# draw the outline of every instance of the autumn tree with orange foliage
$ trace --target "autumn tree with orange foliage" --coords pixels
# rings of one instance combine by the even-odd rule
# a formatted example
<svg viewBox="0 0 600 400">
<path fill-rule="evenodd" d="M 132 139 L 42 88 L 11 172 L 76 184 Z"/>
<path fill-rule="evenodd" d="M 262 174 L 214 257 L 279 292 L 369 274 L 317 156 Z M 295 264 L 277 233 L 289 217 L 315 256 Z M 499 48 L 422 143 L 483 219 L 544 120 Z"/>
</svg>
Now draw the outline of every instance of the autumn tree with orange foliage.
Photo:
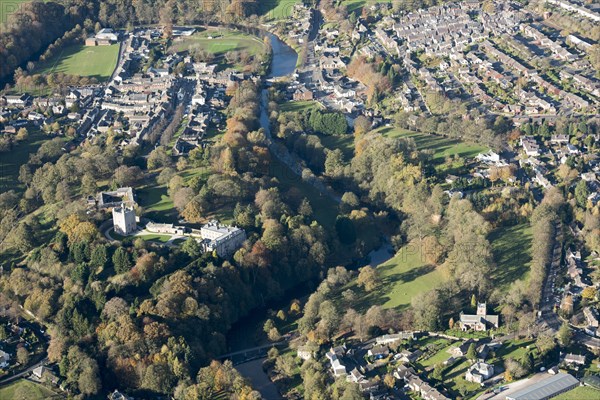
<svg viewBox="0 0 600 400">
<path fill-rule="evenodd" d="M 58 224 L 61 231 L 67 234 L 70 243 L 81 241 L 89 242 L 98 236 L 98 231 L 95 225 L 88 221 L 82 221 L 77 214 L 72 214 L 58 223 Z"/>
<path fill-rule="evenodd" d="M 348 76 L 359 81 L 367 87 L 367 94 L 369 101 L 372 101 L 378 93 L 384 93 L 392 89 L 392 83 L 388 77 L 383 75 L 375 69 L 374 63 L 370 63 L 366 57 L 361 56 L 353 59 L 348 66 L 347 71 Z"/>
<path fill-rule="evenodd" d="M 226 94 L 232 98 L 226 112 L 228 116 L 226 131 L 219 146 L 215 148 L 215 170 L 223 174 L 235 175 L 247 172 L 266 172 L 270 163 L 270 154 L 266 146 L 264 132 L 259 127 L 258 115 L 260 107 L 258 86 L 249 80 L 240 83 L 236 83 L 227 88 Z"/>
<path fill-rule="evenodd" d="M 216 361 L 212 361 L 209 366 L 200 369 L 196 378 L 197 384 L 182 384 L 177 389 L 175 398 L 215 398 L 223 395 L 227 398 L 233 398 L 243 400 L 257 400 L 261 398 L 259 393 L 253 390 L 245 380 L 233 367 L 232 363 L 228 360 L 223 363 Z"/>
</svg>

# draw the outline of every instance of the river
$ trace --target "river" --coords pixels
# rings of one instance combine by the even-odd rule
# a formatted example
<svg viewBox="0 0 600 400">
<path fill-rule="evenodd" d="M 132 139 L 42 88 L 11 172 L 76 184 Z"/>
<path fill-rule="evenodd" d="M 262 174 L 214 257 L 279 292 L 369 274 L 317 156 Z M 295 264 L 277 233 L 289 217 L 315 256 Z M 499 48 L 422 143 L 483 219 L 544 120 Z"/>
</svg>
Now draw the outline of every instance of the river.
<svg viewBox="0 0 600 400">
<path fill-rule="evenodd" d="M 284 298 L 271 302 L 267 306 L 254 311 L 234 324 L 228 334 L 227 340 L 230 353 L 257 346 L 255 333 L 261 329 L 262 325 L 267 318 L 267 307 L 277 309 L 287 307 L 292 299 L 306 297 L 315 290 L 315 283 L 306 283 L 286 292 Z M 298 55 L 294 50 L 272 33 L 267 33 L 271 43 L 272 51 L 272 63 L 269 78 L 278 78 L 291 75 L 295 71 Z M 271 136 L 268 109 L 268 93 L 265 87 L 261 93 L 261 99 L 260 122 L 265 131 L 271 152 L 296 175 L 302 175 L 302 167 L 298 159 L 288 152 L 286 148 L 274 142 Z M 265 400 L 277 400 L 281 399 L 276 387 L 262 369 L 262 360 L 254 360 L 236 366 L 239 372 L 251 382 L 253 387 L 257 389 Z M 370 265 L 374 267 L 388 260 L 392 255 L 392 247 L 386 240 L 381 247 L 369 253 Z M 323 194 L 328 195 L 339 203 L 339 198 L 323 185 L 321 181 L 317 180 L 310 183 Z"/>
<path fill-rule="evenodd" d="M 231 352 L 254 346 L 256 339 L 254 334 L 266 318 L 266 309 L 261 309 L 238 321 L 230 330 L 227 340 Z M 270 72 L 268 78 L 276 78 L 291 75 L 295 69 L 298 57 L 297 53 L 272 33 L 267 33 L 272 49 L 272 56 Z M 254 388 L 259 391 L 264 400 L 277 400 L 282 399 L 275 385 L 262 370 L 262 360 L 260 359 L 237 365 L 236 368 L 243 376 L 249 380 Z M 261 101 L 260 122 L 269 141 L 270 148 L 272 144 L 268 111 L 268 94 L 265 87 L 261 93 Z M 286 165 L 289 161 L 283 161 Z M 289 297 L 288 302 L 293 298 Z"/>
<path fill-rule="evenodd" d="M 292 153 L 283 145 L 274 140 L 271 134 L 268 107 L 269 98 L 267 88 L 263 88 L 261 92 L 261 99 L 260 122 L 261 126 L 264 130 L 270 152 L 274 156 L 290 170 L 288 171 L 283 171 L 287 174 L 295 175 L 300 179 L 311 185 L 322 195 L 330 198 L 338 204 L 342 199 L 334 193 L 322 180 L 314 176 L 307 179 L 303 178 L 304 163 L 298 156 Z M 298 54 L 290 47 L 282 41 L 276 35 L 267 32 L 266 35 L 270 39 L 272 50 L 272 60 L 270 73 L 267 78 L 270 79 L 275 79 L 289 76 L 295 72 L 296 66 L 298 59 Z"/>
<path fill-rule="evenodd" d="M 298 55 L 293 49 L 282 41 L 274 34 L 267 32 L 267 36 L 269 37 L 272 50 L 272 59 L 270 73 L 268 77 L 271 78 L 276 78 L 290 75 L 295 71 Z"/>
<path fill-rule="evenodd" d="M 261 322 L 266 319 L 266 309 L 260 309 L 241 319 L 233 326 L 228 335 L 229 353 L 256 346 L 256 337 L 247 334 L 255 332 Z M 275 35 L 269 32 L 264 33 L 269 37 L 272 50 L 272 56 L 270 72 L 267 79 L 290 76 L 295 71 L 298 55 L 294 50 Z M 261 93 L 260 123 L 269 142 L 269 147 L 276 157 L 291 170 L 291 174 L 301 174 L 288 152 L 274 142 L 271 136 L 268 109 L 268 90 L 264 87 Z M 286 307 L 292 299 L 305 296 L 315 289 L 307 284 L 288 292 L 282 301 L 274 301 L 269 304 L 270 308 Z"/>
</svg>

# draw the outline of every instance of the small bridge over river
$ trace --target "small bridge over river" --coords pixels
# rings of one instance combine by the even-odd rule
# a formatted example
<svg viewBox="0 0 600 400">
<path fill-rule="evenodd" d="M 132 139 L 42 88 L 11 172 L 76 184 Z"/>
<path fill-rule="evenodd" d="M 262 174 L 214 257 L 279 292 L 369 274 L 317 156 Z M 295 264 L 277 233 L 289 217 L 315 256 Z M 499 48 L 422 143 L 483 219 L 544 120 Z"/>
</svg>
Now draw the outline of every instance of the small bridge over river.
<svg viewBox="0 0 600 400">
<path fill-rule="evenodd" d="M 282 342 L 272 343 L 268 344 L 251 348 L 249 348 L 219 356 L 217 359 L 221 361 L 227 360 L 231 360 L 234 365 L 245 363 L 250 361 L 267 357 L 268 351 L 272 348 L 282 348 L 288 345 L 288 341 L 280 341 Z"/>
</svg>

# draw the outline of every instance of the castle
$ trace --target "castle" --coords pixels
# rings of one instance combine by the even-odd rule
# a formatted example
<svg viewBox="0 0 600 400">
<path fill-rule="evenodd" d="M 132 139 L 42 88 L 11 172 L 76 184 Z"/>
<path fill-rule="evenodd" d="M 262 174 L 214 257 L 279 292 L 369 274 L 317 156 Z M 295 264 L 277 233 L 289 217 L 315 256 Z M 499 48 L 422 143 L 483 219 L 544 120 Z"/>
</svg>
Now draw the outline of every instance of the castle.
<svg viewBox="0 0 600 400">
<path fill-rule="evenodd" d="M 114 228 L 114 232 L 120 235 L 128 235 L 136 231 L 137 227 L 136 218 L 135 212 L 133 208 L 129 208 L 125 206 L 119 206 L 112 209 L 113 222 Z"/>
</svg>

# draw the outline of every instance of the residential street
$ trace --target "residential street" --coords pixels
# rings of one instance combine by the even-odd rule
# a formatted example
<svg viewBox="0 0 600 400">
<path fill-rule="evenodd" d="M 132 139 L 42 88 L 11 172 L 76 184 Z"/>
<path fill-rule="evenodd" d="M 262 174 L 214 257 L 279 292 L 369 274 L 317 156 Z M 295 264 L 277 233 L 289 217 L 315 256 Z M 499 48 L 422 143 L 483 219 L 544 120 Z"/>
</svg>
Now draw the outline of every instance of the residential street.
<svg viewBox="0 0 600 400">
<path fill-rule="evenodd" d="M 560 272 L 562 249 L 562 242 L 563 238 L 561 228 L 562 230 L 562 225 L 558 223 L 555 229 L 557 233 L 553 250 L 553 254 L 551 263 L 546 274 L 546 280 L 542 292 L 542 297 L 540 302 L 541 320 L 552 332 L 556 332 L 562 324 L 558 316 L 554 311 L 554 307 L 559 305 L 557 299 L 555 289 L 559 288 L 555 284 L 556 279 Z"/>
<path fill-rule="evenodd" d="M 32 365 L 25 370 L 17 374 L 6 377 L 0 379 L 0 385 L 4 385 L 19 379 L 27 376 L 36 368 L 47 363 L 48 360 L 49 359 L 45 358 L 43 359 L 37 363 Z"/>
</svg>

